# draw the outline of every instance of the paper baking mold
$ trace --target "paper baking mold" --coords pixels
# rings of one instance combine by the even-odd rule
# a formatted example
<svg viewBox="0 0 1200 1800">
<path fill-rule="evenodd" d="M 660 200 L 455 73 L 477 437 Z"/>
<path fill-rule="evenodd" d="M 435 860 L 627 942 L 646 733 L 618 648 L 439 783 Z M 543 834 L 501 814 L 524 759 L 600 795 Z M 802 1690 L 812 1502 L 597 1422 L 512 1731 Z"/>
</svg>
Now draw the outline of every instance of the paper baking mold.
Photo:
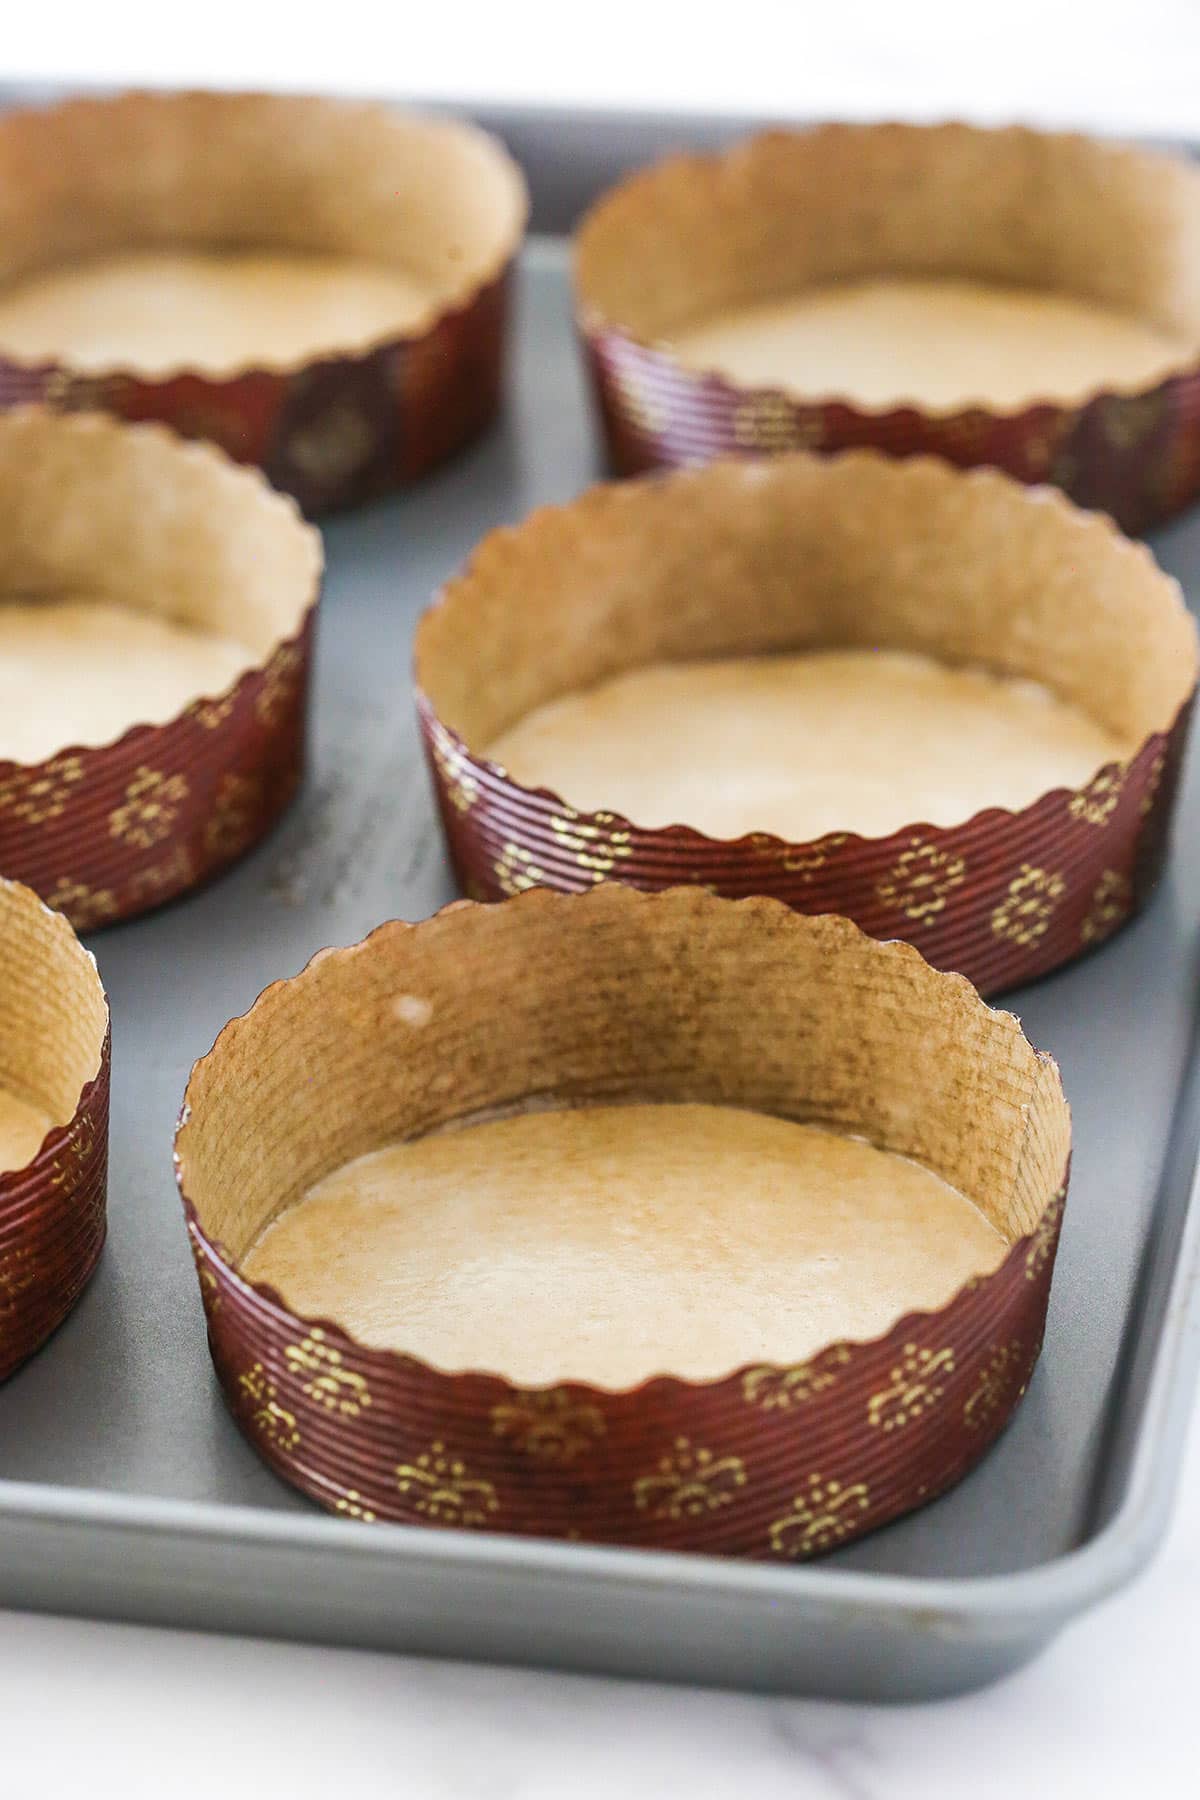
<svg viewBox="0 0 1200 1800">
<path fill-rule="evenodd" d="M 20 884 L 0 880 L 0 1086 L 45 1114 L 52 1123 L 43 1142 L 25 1167 L 0 1169 L 0 1380 L 10 1376 L 66 1318 L 92 1275 L 105 1241 L 110 1051 L 108 1006 L 93 957 L 81 946 L 67 921 Z"/>
<path fill-rule="evenodd" d="M 1086 507 L 1107 511 L 1128 530 L 1141 531 L 1192 503 L 1200 488 L 1200 170 L 1189 159 L 1075 135 L 960 125 L 830 124 L 811 130 L 769 130 L 713 155 L 680 155 L 631 175 L 597 201 L 577 231 L 575 268 L 578 321 L 613 464 L 620 474 L 732 455 L 876 446 L 892 455 L 937 454 L 960 466 L 993 465 L 1028 483 L 1053 482 Z M 1049 395 L 1006 408 L 980 402 L 940 411 L 914 402 L 873 409 L 841 393 L 749 386 L 685 365 L 672 349 L 671 332 L 704 313 L 802 291 L 812 283 L 892 275 L 955 278 L 1065 292 L 1165 328 L 1180 344 L 1178 364 L 1140 388 L 1102 388 L 1068 400 Z"/>
<path fill-rule="evenodd" d="M 735 460 L 598 488 L 490 535 L 419 623 L 415 655 L 418 710 L 450 856 L 467 895 L 492 900 L 539 884 L 577 892 L 609 878 L 650 889 L 692 883 L 732 898 L 767 893 L 804 912 L 842 912 L 877 938 L 908 937 L 935 966 L 958 970 L 989 994 L 1034 978 L 1105 941 L 1152 892 L 1161 871 L 1197 675 L 1197 635 L 1178 588 L 1143 547 L 1047 488 L 1030 490 L 993 471 L 959 472 L 929 457 L 899 462 L 862 450 L 827 458 L 798 453 L 757 462 Z M 614 811 L 581 812 L 563 794 L 523 786 L 486 754 L 498 736 L 537 706 L 643 664 L 858 645 L 913 651 L 1041 682 L 1137 746 L 1127 760 L 1098 768 L 1079 789 L 1050 791 L 1015 812 L 994 806 L 957 825 L 914 821 L 882 838 L 837 829 L 814 841 L 793 844 L 759 830 L 729 841 L 708 836 L 685 821 L 648 829 Z"/>
<path fill-rule="evenodd" d="M 183 443 L 160 426 L 128 426 L 98 414 L 65 417 L 40 407 L 0 413 L 0 598 L 96 597 L 202 629 L 246 646 L 246 669 L 226 691 L 198 698 L 165 724 L 131 724 L 115 741 L 99 744 L 66 741 L 41 762 L 0 761 L 0 874 L 26 883 L 85 932 L 162 904 L 221 872 L 251 848 L 280 817 L 296 791 L 304 765 L 310 664 L 322 567 L 321 540 L 290 499 L 272 492 L 257 471 L 239 468 L 213 446 Z"/>
<path fill-rule="evenodd" d="M 832 1549 L 939 1494 L 977 1461 L 1014 1412 L 1038 1357 L 1066 1188 L 1071 1128 L 1056 1066 L 1027 1043 L 1014 1017 L 988 1009 L 963 979 L 934 972 L 909 945 L 878 945 L 841 918 L 806 918 L 764 898 L 733 904 L 693 890 L 646 896 L 613 883 L 579 898 L 535 890 L 497 907 L 458 902 L 420 925 L 388 923 L 352 949 L 322 951 L 299 977 L 273 985 L 192 1070 L 176 1143 L 177 1170 L 217 1374 L 238 1426 L 276 1472 L 327 1508 L 359 1522 L 384 1520 L 791 1560 Z M 529 1389 L 487 1370 L 448 1373 L 412 1355 L 360 1344 L 335 1320 L 297 1316 L 280 1293 L 244 1279 L 238 1264 L 262 1228 L 333 1168 L 386 1143 L 529 1105 L 581 1105 L 593 1100 L 724 1103 L 851 1131 L 931 1166 L 976 1201 L 1009 1242 L 1002 1261 L 933 1313 L 909 1313 L 873 1342 L 831 1344 L 795 1366 L 746 1366 L 702 1382 L 661 1374 L 620 1392 L 572 1379 Z"/>
<path fill-rule="evenodd" d="M 498 141 L 464 122 L 414 116 L 380 105 L 287 95 L 135 92 L 112 98 L 77 98 L 43 109 L 16 109 L 0 120 L 0 284 L 94 256 L 150 249 L 338 253 L 414 271 L 430 286 L 429 314 L 406 330 L 369 343 L 337 343 L 291 361 L 215 369 L 199 364 L 148 373 L 135 367 L 27 361 L 0 348 L 0 406 L 39 400 L 65 410 L 101 408 L 130 420 L 160 420 L 185 436 L 212 439 L 236 460 L 256 463 L 309 513 L 347 506 L 413 480 L 470 442 L 493 418 L 501 397 L 511 269 L 529 208 L 523 177 Z"/>
</svg>

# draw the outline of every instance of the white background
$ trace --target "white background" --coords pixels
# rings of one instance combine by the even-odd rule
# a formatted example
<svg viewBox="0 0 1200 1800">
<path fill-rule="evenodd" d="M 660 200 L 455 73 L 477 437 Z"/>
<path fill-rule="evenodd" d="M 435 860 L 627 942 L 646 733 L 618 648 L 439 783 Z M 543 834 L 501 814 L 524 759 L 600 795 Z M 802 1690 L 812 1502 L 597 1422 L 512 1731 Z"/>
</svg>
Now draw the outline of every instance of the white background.
<svg viewBox="0 0 1200 1800">
<path fill-rule="evenodd" d="M 1193 0 L 838 0 L 557 0 L 548 5 L 499 0 L 325 0 L 206 0 L 200 4 L 37 4 L 37 0 L 9 0 L 0 48 L 3 72 L 81 80 L 269 86 L 679 109 L 910 116 L 961 115 L 1109 125 L 1115 129 L 1186 133 L 1195 128 L 1200 104 L 1200 9 Z"/>
<path fill-rule="evenodd" d="M 590 1795 L 908 1800 L 1126 1796 L 1152 1788 L 1166 1798 L 1199 1792 L 1195 1686 L 1200 1667 L 1200 1443 L 1193 1443 L 1174 1530 L 1157 1564 L 1133 1589 L 1071 1630 L 1031 1668 L 982 1695 L 939 1706 L 893 1710 L 782 1702 L 0 1614 L 0 1800 L 55 1800 L 66 1795 L 153 1797 L 295 1791 L 442 1800 L 587 1800 Z M 11 0 L 0 36 L 0 79 L 268 86 L 553 103 L 807 115 L 1017 118 L 1200 138 L 1200 0 L 1009 0 L 986 8 L 969 0 L 750 0 L 533 5 L 491 4 L 303 4 L 37 5 Z"/>
</svg>

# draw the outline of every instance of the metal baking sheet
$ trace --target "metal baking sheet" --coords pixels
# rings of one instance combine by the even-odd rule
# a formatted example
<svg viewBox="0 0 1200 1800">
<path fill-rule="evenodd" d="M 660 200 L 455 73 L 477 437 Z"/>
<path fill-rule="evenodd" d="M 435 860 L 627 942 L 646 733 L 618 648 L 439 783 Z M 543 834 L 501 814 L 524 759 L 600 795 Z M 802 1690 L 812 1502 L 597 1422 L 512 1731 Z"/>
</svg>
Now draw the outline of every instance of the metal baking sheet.
<svg viewBox="0 0 1200 1800">
<path fill-rule="evenodd" d="M 936 1505 L 814 1565 L 786 1568 L 355 1523 L 323 1516 L 271 1476 L 232 1426 L 216 1391 L 171 1168 L 171 1132 L 190 1063 L 270 979 L 297 971 L 321 945 L 354 941 L 386 916 L 421 917 L 453 895 L 419 752 L 408 685 L 411 627 L 429 595 L 487 528 L 577 490 L 600 471 L 569 319 L 566 245 L 549 235 L 532 242 L 522 267 L 518 361 L 506 423 L 465 458 L 409 494 L 328 524 L 329 581 L 319 635 L 313 768 L 304 794 L 280 831 L 232 875 L 181 904 L 93 940 L 114 1010 L 111 1238 L 94 1285 L 51 1344 L 0 1392 L 0 1604 L 854 1699 L 929 1697 L 973 1687 L 1022 1662 L 1076 1612 L 1129 1579 L 1158 1542 L 1170 1505 L 1200 1346 L 1200 1209 L 1191 1207 L 1199 1125 L 1200 769 L 1192 756 L 1169 874 L 1148 912 L 1101 953 L 1009 999 L 1036 1043 L 1059 1056 L 1077 1122 L 1074 1171 L 1043 1359 L 1013 1427 L 974 1474 Z M 530 166 L 542 224 L 558 230 L 602 179 L 674 141 L 707 141 L 717 127 L 506 117 L 497 122 Z M 1200 514 L 1158 535 L 1156 551 L 1200 601 Z"/>
</svg>

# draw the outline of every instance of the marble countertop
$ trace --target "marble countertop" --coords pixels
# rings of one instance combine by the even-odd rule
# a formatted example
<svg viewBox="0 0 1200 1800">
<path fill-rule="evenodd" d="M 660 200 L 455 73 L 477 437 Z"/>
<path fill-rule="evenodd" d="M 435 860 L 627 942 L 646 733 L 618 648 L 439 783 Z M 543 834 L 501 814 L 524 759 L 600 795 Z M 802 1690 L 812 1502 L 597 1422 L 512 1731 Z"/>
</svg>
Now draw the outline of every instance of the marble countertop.
<svg viewBox="0 0 1200 1800">
<path fill-rule="evenodd" d="M 935 1706 L 888 1709 L 754 1698 L 0 1613 L 0 1793 L 4 1800 L 96 1800 L 337 1791 L 362 1800 L 590 1800 L 590 1796 L 754 1796 L 756 1800 L 1009 1800 L 1014 1793 L 1097 1800 L 1152 1788 L 1167 1798 L 1196 1792 L 1193 1679 L 1200 1664 L 1200 1437 L 1194 1431 L 1175 1522 L 1163 1552 L 1140 1582 L 1069 1630 L 1034 1664 L 989 1691 Z M 297 9 L 284 30 L 281 9 L 211 0 L 197 12 L 119 0 L 103 8 L 20 8 L 5 28 L 6 80 L 282 86 L 547 103 L 805 115 L 1015 118 L 1200 139 L 1200 7 L 1195 0 L 1010 0 L 995 10 L 944 0 L 842 0 L 832 9 L 779 0 L 740 0 L 719 31 L 682 0 L 608 0 L 583 42 L 579 9 L 555 3 L 422 9 L 420 26 L 370 0 L 340 0 L 335 19 Z"/>
</svg>

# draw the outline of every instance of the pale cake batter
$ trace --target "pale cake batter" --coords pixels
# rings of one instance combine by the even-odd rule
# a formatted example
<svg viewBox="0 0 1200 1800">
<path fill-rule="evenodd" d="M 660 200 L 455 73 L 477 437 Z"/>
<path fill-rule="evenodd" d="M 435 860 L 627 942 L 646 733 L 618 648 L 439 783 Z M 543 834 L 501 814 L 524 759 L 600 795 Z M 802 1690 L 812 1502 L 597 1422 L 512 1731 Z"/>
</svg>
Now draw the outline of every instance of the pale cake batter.
<svg viewBox="0 0 1200 1800">
<path fill-rule="evenodd" d="M 646 829 L 682 823 L 724 840 L 758 830 L 801 843 L 835 830 L 880 837 L 915 822 L 954 826 L 990 805 L 1019 809 L 1054 788 L 1081 786 L 1108 761 L 1121 760 L 1135 749 L 1039 684 L 946 665 L 916 653 L 856 649 L 644 666 L 580 693 L 564 696 L 533 711 L 488 747 L 485 753 L 525 787 L 547 787 L 580 811 L 614 810 Z"/>
<path fill-rule="evenodd" d="M 31 1162 L 51 1129 L 52 1123 L 49 1115 L 0 1086 L 0 1173 L 22 1170 Z"/>
<path fill-rule="evenodd" d="M 438 302 L 428 282 L 391 266 L 345 257 L 284 253 L 215 253 L 150 250 L 93 259 L 32 275 L 0 290 L 0 351 L 26 361 L 62 360 L 84 371 L 121 368 L 156 377 L 187 367 L 215 375 L 250 366 L 282 366 L 334 351 L 353 351 L 426 325 Z"/>
<path fill-rule="evenodd" d="M 796 1362 L 835 1340 L 874 1338 L 910 1309 L 941 1307 L 969 1277 L 998 1267 L 1008 1245 L 971 1202 L 928 1170 L 853 1138 L 743 1110 L 693 1104 L 601 1107 L 521 1114 L 387 1147 L 333 1173 L 265 1230 L 241 1264 L 246 1277 L 271 1284 L 302 1315 L 334 1319 L 367 1345 L 415 1353 L 445 1370 L 491 1369 L 528 1385 L 575 1378 L 617 1388 L 662 1371 L 705 1380 L 754 1361 Z"/>
<path fill-rule="evenodd" d="M 1042 398 L 1074 402 L 1102 389 L 1135 390 L 1158 383 L 1191 353 L 1187 344 L 1147 322 L 1068 295 L 953 280 L 892 277 L 821 285 L 788 298 L 728 310 L 671 334 L 673 352 L 689 366 L 720 371 L 742 385 L 781 387 L 803 397 L 841 397 L 874 409 L 911 403 L 943 411 L 972 405 L 1012 409 Z"/>
<path fill-rule="evenodd" d="M 0 761 L 42 762 L 67 746 L 100 746 L 116 740 L 133 724 L 166 724 L 196 699 L 221 697 L 259 659 L 245 646 L 166 619 L 112 603 L 71 600 L 33 602 L 0 600 Z"/>
</svg>

